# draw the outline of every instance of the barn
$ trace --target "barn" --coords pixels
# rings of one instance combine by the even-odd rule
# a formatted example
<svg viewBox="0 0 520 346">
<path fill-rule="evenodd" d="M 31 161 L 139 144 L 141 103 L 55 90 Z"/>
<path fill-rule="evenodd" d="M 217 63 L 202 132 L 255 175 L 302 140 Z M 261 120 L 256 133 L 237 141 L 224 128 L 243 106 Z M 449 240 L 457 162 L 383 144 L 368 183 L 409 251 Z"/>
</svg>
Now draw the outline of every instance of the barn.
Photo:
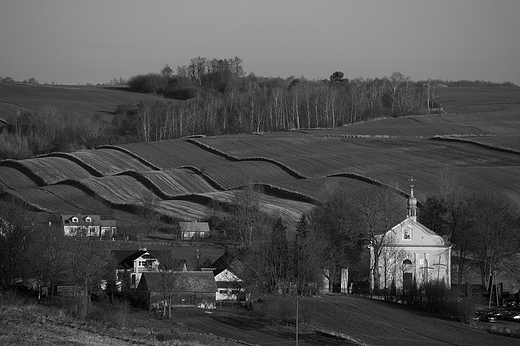
<svg viewBox="0 0 520 346">
<path fill-rule="evenodd" d="M 137 289 L 143 302 L 150 309 L 155 305 L 162 305 L 171 298 L 172 307 L 195 307 L 209 309 L 214 309 L 216 306 L 216 300 L 217 286 L 214 277 L 213 272 L 207 271 L 179 271 L 177 272 L 149 272 L 143 273 Z"/>
</svg>

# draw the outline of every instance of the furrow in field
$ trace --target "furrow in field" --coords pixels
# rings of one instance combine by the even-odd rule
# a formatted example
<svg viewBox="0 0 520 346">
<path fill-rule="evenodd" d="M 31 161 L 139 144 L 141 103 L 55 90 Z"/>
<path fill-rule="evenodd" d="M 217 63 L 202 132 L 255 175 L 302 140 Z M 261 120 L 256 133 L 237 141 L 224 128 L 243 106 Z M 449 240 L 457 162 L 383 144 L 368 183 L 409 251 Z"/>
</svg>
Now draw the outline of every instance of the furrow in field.
<svg viewBox="0 0 520 346">
<path fill-rule="evenodd" d="M 39 179 L 33 176 L 25 174 L 28 170 L 26 169 L 13 161 L 13 165 L 13 166 L 2 165 L 0 165 L 0 186 L 6 189 L 10 190 L 32 188 L 38 186 Z M 14 166 L 19 166 L 18 167 L 12 167 Z"/>
</svg>

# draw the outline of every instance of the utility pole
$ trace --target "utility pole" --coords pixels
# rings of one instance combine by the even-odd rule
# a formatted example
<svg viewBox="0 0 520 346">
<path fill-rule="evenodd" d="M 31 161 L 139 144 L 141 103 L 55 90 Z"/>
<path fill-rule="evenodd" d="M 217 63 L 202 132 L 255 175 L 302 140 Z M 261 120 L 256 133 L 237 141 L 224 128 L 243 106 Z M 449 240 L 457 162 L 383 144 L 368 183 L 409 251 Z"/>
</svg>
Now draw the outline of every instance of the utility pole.
<svg viewBox="0 0 520 346">
<path fill-rule="evenodd" d="M 299 312 L 299 300 L 297 297 L 296 304 L 296 346 L 298 346 L 298 328 Z"/>
</svg>

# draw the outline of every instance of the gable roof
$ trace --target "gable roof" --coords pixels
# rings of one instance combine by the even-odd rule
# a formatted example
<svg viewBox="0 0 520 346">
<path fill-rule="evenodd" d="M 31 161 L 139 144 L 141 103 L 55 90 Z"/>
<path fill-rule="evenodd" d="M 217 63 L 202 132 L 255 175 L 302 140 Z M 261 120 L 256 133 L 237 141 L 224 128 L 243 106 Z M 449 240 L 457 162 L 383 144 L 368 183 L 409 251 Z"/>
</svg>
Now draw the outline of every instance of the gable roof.
<svg viewBox="0 0 520 346">
<path fill-rule="evenodd" d="M 407 246 L 412 247 L 416 246 L 429 247 L 433 246 L 442 247 L 451 247 L 452 244 L 436 233 L 424 225 L 410 218 L 407 218 L 396 225 L 389 231 L 384 234 L 386 235 L 392 232 L 395 236 L 395 243 L 388 246 Z M 411 231 L 411 240 L 403 240 L 403 232 L 406 230 Z"/>
<path fill-rule="evenodd" d="M 90 225 L 95 226 L 99 226 L 101 218 L 100 215 L 92 215 L 72 214 L 62 214 L 61 217 L 63 225 L 68 224 L 77 225 L 82 222 L 86 222 L 87 217 L 91 218 L 91 220 Z M 77 217 L 79 220 L 78 224 L 72 221 L 74 217 Z"/>
<path fill-rule="evenodd" d="M 142 274 L 138 289 L 142 290 L 146 290 L 150 292 L 162 292 L 161 283 L 164 278 L 164 274 L 171 277 L 169 279 L 173 280 L 173 292 L 187 292 L 210 293 L 215 293 L 217 290 L 217 286 L 212 272 L 208 271 L 187 271 L 183 272 L 146 272 Z"/>
<path fill-rule="evenodd" d="M 214 262 L 210 267 L 215 268 L 213 271 L 215 276 L 227 269 L 234 273 L 238 273 L 243 272 L 244 266 L 242 262 L 237 253 L 226 250 L 226 252 Z"/>
<path fill-rule="evenodd" d="M 210 232 L 209 224 L 206 222 L 179 222 L 179 225 L 184 232 Z"/>
<path fill-rule="evenodd" d="M 111 255 L 115 257 L 118 263 L 117 268 L 120 269 L 128 269 L 133 268 L 135 260 L 141 256 L 146 259 L 155 259 L 157 258 L 148 252 L 149 251 L 141 250 L 137 251 L 133 250 L 112 250 Z"/>
</svg>

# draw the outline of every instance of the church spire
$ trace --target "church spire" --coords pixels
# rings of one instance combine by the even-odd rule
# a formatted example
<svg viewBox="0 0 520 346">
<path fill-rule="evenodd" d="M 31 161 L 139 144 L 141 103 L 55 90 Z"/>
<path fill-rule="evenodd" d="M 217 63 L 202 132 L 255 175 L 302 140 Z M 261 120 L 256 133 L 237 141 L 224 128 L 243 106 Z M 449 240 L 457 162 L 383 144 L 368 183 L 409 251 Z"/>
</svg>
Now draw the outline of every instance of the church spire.
<svg viewBox="0 0 520 346">
<path fill-rule="evenodd" d="M 410 196 L 407 201 L 408 206 L 408 210 L 407 217 L 408 218 L 415 222 L 418 220 L 416 220 L 417 210 L 417 199 L 415 198 L 413 192 L 415 179 L 412 175 L 410 179 L 409 178 L 410 184 Z"/>
</svg>

